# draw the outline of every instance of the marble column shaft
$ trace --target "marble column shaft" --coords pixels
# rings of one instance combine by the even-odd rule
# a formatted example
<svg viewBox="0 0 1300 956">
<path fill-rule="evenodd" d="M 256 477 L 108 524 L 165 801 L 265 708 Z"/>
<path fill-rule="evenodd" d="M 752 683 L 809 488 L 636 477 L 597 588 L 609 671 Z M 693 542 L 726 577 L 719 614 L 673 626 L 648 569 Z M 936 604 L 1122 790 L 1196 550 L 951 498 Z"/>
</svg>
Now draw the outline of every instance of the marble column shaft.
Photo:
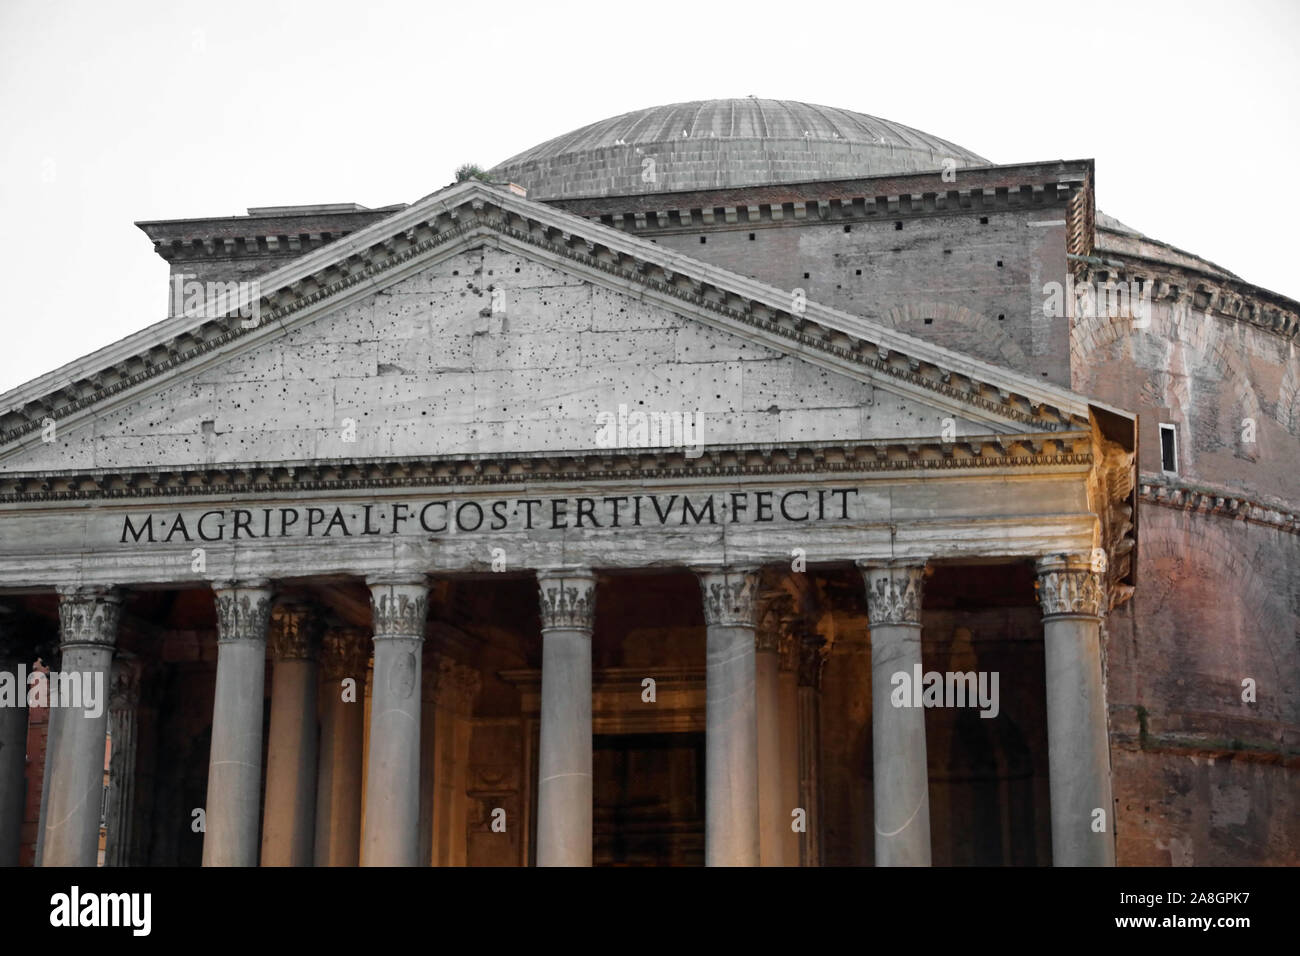
<svg viewBox="0 0 1300 956">
<path fill-rule="evenodd" d="M 314 862 L 315 806 L 317 783 L 317 710 L 318 664 L 321 622 L 313 607 L 292 603 L 273 609 L 269 637 L 273 665 L 267 776 L 261 848 L 262 866 L 310 866 Z"/>
<path fill-rule="evenodd" d="M 1092 571 L 1089 558 L 1060 555 L 1038 561 L 1038 594 L 1044 615 L 1045 660 L 1053 864 L 1059 866 L 1113 866 L 1115 862 L 1114 818 L 1104 682 L 1101 664 L 1100 621 L 1105 599 L 1101 575 Z"/>
<path fill-rule="evenodd" d="M 592 728 L 592 631 L 594 620 L 596 582 L 591 570 L 573 569 L 538 573 L 543 649 L 538 775 L 537 866 L 591 866 L 593 853 Z"/>
<path fill-rule="evenodd" d="M 361 862 L 363 866 L 420 866 L 419 844 L 420 747 L 422 654 L 428 603 L 428 581 L 422 575 L 393 579 L 370 579 L 374 642 L 374 671 L 368 748 Z"/>
<path fill-rule="evenodd" d="M 60 588 L 60 664 L 57 676 L 51 671 L 50 688 L 52 750 L 46 755 L 49 763 L 49 791 L 42 859 L 42 866 L 97 866 L 98 840 L 104 781 L 104 756 L 108 717 L 108 694 L 111 663 L 120 614 L 120 595 L 112 589 Z M 56 700 L 55 684 L 65 688 L 68 678 L 81 683 L 81 701 Z M 92 693 L 96 706 L 88 712 L 86 706 Z"/>
<path fill-rule="evenodd" d="M 273 593 L 267 581 L 214 582 L 218 630 L 218 656 L 205 816 L 206 826 L 203 848 L 203 866 L 256 866 L 259 858 L 258 837 L 261 805 L 263 721 L 266 646 Z"/>
<path fill-rule="evenodd" d="M 706 634 L 706 866 L 759 866 L 760 860 L 758 797 L 758 734 L 757 730 L 755 625 L 758 578 L 756 570 L 697 568 L 702 591 Z"/>
<path fill-rule="evenodd" d="M 370 639 L 369 632 L 361 629 L 331 628 L 323 636 L 320 670 L 322 678 L 319 701 L 320 729 L 315 819 L 314 861 L 316 866 L 358 866 L 360 859 L 363 762 L 365 721 L 364 694 Z M 349 679 L 355 682 L 346 689 L 343 682 Z"/>
<path fill-rule="evenodd" d="M 783 639 L 780 652 L 779 691 L 780 756 L 782 769 L 782 782 L 781 807 L 782 815 L 783 866 L 800 866 L 800 834 L 794 827 L 793 811 L 801 806 L 799 795 L 799 779 L 797 649 L 791 635 L 787 633 Z"/>
<path fill-rule="evenodd" d="M 873 770 L 875 857 L 876 866 L 930 866 L 931 859 L 928 778 L 924 707 L 896 706 L 891 702 L 892 677 L 900 672 L 911 676 L 921 665 L 921 619 L 924 567 L 911 566 L 867 566 L 862 570 L 867 592 L 871 636 L 872 684 Z"/>
</svg>

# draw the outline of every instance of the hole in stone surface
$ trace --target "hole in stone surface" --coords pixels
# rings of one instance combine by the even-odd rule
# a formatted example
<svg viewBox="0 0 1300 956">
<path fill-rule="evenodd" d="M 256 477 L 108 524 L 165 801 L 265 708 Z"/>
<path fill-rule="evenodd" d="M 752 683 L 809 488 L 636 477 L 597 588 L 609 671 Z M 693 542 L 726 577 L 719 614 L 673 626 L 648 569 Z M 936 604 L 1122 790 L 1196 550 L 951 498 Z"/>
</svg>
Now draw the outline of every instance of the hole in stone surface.
<svg viewBox="0 0 1300 956">
<path fill-rule="evenodd" d="M 707 240 L 707 236 L 701 236 L 700 235 L 699 240 L 701 244 L 705 244 Z"/>
<path fill-rule="evenodd" d="M 810 278 L 810 273 L 806 272 L 805 272 L 803 276 L 805 280 Z"/>
<path fill-rule="evenodd" d="M 861 269 L 857 269 L 856 271 L 855 269 L 855 275 L 861 276 L 859 275 L 863 274 Z"/>
<path fill-rule="evenodd" d="M 924 319 L 924 323 L 925 325 L 929 325 L 933 324 L 933 318 L 928 317 Z"/>
<path fill-rule="evenodd" d="M 998 268 L 1002 268 L 1003 266 L 1003 261 L 1001 260 L 997 260 L 996 264 Z"/>
<path fill-rule="evenodd" d="M 903 228 L 903 223 L 900 221 L 895 221 L 894 225 L 895 231 L 901 231 Z"/>
<path fill-rule="evenodd" d="M 748 236 L 749 241 L 754 241 L 755 239 L 755 233 L 750 232 Z"/>
<path fill-rule="evenodd" d="M 980 217 L 979 222 L 982 225 L 987 225 L 989 221 L 987 216 L 983 217 Z"/>
<path fill-rule="evenodd" d="M 842 230 L 846 233 L 850 233 L 852 228 L 851 225 L 845 225 Z"/>
<path fill-rule="evenodd" d="M 1005 318 L 1005 314 L 1000 314 L 999 313 L 998 318 L 999 321 L 1003 321 Z"/>
</svg>

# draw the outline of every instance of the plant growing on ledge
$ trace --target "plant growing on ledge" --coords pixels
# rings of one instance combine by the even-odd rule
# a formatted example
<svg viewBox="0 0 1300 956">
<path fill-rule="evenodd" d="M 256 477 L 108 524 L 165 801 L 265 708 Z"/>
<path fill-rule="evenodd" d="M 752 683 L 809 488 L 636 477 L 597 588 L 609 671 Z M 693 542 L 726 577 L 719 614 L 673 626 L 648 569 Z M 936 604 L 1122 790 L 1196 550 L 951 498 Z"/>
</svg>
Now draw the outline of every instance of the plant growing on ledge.
<svg viewBox="0 0 1300 956">
<path fill-rule="evenodd" d="M 469 179 L 477 179 L 481 181 L 487 182 L 491 181 L 485 171 L 476 164 L 470 163 L 466 163 L 458 167 L 455 172 L 455 180 L 457 183 L 465 181 Z"/>
</svg>

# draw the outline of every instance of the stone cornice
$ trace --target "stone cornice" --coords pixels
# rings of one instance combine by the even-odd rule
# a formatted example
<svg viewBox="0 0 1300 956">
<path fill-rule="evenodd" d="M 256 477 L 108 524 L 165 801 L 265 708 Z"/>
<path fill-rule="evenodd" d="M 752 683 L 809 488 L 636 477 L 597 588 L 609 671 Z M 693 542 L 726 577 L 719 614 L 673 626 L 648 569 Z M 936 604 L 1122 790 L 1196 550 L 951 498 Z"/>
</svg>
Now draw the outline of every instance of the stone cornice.
<svg viewBox="0 0 1300 956">
<path fill-rule="evenodd" d="M 544 200 L 545 204 L 628 232 L 696 232 L 731 226 L 749 228 L 788 224 L 865 222 L 874 219 L 904 219 L 960 213 L 983 214 L 1058 206 L 1062 209 L 1091 181 L 1090 160 L 963 168 L 959 171 L 960 183 L 945 181 L 940 171 L 876 177 L 694 190 L 648 194 Z"/>
<path fill-rule="evenodd" d="M 1300 303 L 1237 279 L 1112 249 L 1103 249 L 1098 252 L 1105 259 L 1075 264 L 1074 274 L 1079 281 L 1142 282 L 1144 286 L 1150 283 L 1152 302 L 1168 302 L 1228 320 L 1244 322 L 1288 340 L 1295 340 L 1300 332 Z"/>
<path fill-rule="evenodd" d="M 862 318 L 810 302 L 795 313 L 791 294 L 587 220 L 476 182 L 467 182 L 438 193 L 328 246 L 305 255 L 262 277 L 261 324 L 247 329 L 237 315 L 213 318 L 188 314 L 177 315 L 5 394 L 0 420 L 0 445 L 10 444 L 41 429 L 46 418 L 59 422 L 112 399 L 127 401 L 146 383 L 170 372 L 219 359 L 282 332 L 290 321 L 341 305 L 412 273 L 438 255 L 447 255 L 493 236 L 504 244 L 539 251 L 574 271 L 667 303 L 676 301 L 678 310 L 760 342 L 851 375 L 884 378 L 905 394 L 931 397 L 980 418 L 1032 424 L 1036 432 L 1076 428 L 1088 418 L 1087 403 L 1081 396 L 911 337 Z"/>
<path fill-rule="evenodd" d="M 991 469 L 1088 468 L 1093 461 L 1090 433 L 1080 431 L 1018 435 L 963 436 L 953 443 L 932 439 L 705 446 L 700 456 L 692 459 L 677 449 L 612 449 L 608 451 L 486 455 L 469 455 L 224 464 L 164 469 L 95 469 L 54 472 L 0 474 L 0 504 L 61 501 L 205 497 L 241 494 L 404 488 L 488 487 L 540 481 L 601 481 L 881 473 L 893 474 Z"/>
<path fill-rule="evenodd" d="M 1145 503 L 1181 511 L 1222 517 L 1247 523 L 1266 525 L 1294 534 L 1300 534 L 1300 510 L 1289 508 L 1280 503 L 1270 503 L 1259 499 L 1247 497 L 1229 489 L 1208 487 L 1143 473 L 1140 484 L 1140 498 Z"/>
</svg>

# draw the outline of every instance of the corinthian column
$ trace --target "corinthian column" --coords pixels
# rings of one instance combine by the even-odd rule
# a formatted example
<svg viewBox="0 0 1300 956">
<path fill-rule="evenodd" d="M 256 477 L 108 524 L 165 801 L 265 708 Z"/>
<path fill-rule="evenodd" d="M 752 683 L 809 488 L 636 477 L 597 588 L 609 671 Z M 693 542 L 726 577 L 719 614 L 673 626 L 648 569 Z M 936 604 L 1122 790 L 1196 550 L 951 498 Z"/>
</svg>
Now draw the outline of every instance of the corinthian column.
<svg viewBox="0 0 1300 956">
<path fill-rule="evenodd" d="M 821 836 L 822 832 L 820 712 L 821 685 L 822 675 L 829 648 L 824 638 L 812 628 L 800 627 L 797 633 L 797 728 L 798 806 L 805 810 L 804 826 L 799 847 L 799 866 L 820 868 L 822 859 Z"/>
<path fill-rule="evenodd" d="M 317 668 L 321 623 L 313 607 L 291 603 L 273 610 L 270 627 L 270 644 L 274 666 L 261 857 L 262 866 L 311 866 L 313 853 L 317 752 Z"/>
<path fill-rule="evenodd" d="M 361 860 L 363 866 L 419 866 L 421 683 L 422 653 L 428 602 L 428 584 L 423 575 L 369 579 L 374 626 L 374 664 L 366 790 L 366 801 Z"/>
<path fill-rule="evenodd" d="M 760 860 L 758 797 L 758 744 L 756 706 L 756 654 L 755 649 L 757 569 L 696 569 L 702 589 L 706 634 L 706 866 L 759 866 Z"/>
<path fill-rule="evenodd" d="M 1112 795 L 1104 684 L 1101 665 L 1099 628 L 1105 594 L 1100 575 L 1092 571 L 1088 558 L 1059 555 L 1039 560 L 1037 589 L 1044 616 L 1045 656 L 1053 862 L 1058 866 L 1113 866 L 1115 862 Z"/>
<path fill-rule="evenodd" d="M 35 657 L 19 636 L 7 609 L 0 609 L 0 673 L 12 679 L 13 700 L 0 702 L 0 867 L 18 866 L 25 798 L 25 762 L 28 725 L 26 699 L 29 688 L 23 680 Z"/>
<path fill-rule="evenodd" d="M 867 591 L 871 637 L 872 677 L 873 772 L 875 847 L 876 866 L 929 866 L 931 861 L 928 779 L 924 708 L 910 705 L 896 706 L 890 701 L 894 675 L 903 673 L 910 683 L 921 669 L 921 616 L 924 567 L 868 564 L 862 568 Z"/>
<path fill-rule="evenodd" d="M 120 614 L 120 595 L 112 589 L 59 588 L 60 640 L 61 661 L 59 671 L 50 676 L 50 737 L 55 747 L 46 757 L 50 767 L 48 796 L 42 866 L 96 866 L 98 861 L 98 837 L 103 788 L 105 738 L 107 727 L 109 674 Z M 69 689 L 80 689 L 71 701 L 66 699 Z"/>
<path fill-rule="evenodd" d="M 331 628 L 323 636 L 321 664 L 320 729 L 319 767 L 316 795 L 314 860 L 316 866 L 357 866 L 360 858 L 362 787 L 365 713 L 363 697 L 369 651 L 369 632 L 359 629 Z"/>
<path fill-rule="evenodd" d="M 258 861 L 258 831 L 261 791 L 264 688 L 267 633 L 273 593 L 266 581 L 214 582 L 218 631 L 218 656 L 206 805 L 206 829 L 203 848 L 203 866 L 256 866 Z"/>
<path fill-rule="evenodd" d="M 537 866 L 591 866 L 593 849 L 592 740 L 592 682 L 591 639 L 594 616 L 596 581 L 589 569 L 538 572 L 543 651 L 539 751 Z"/>
</svg>

